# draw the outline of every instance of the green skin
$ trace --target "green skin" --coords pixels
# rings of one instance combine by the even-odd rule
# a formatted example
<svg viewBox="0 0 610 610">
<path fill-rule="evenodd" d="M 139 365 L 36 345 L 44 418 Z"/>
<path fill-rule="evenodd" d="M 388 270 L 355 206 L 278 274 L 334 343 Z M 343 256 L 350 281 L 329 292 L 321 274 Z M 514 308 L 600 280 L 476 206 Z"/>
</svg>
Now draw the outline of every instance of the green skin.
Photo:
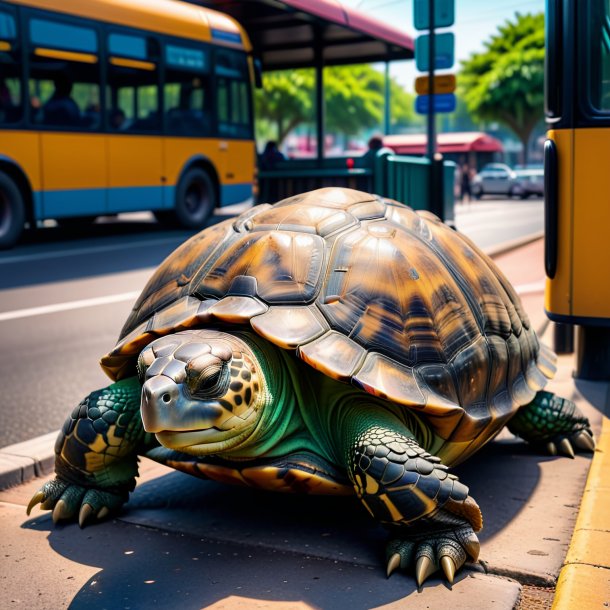
<svg viewBox="0 0 610 610">
<path fill-rule="evenodd" d="M 435 438 L 424 420 L 411 411 L 319 374 L 289 353 L 276 348 L 251 333 L 236 333 L 263 381 L 256 403 L 256 416 L 243 426 L 216 434 L 205 421 L 206 398 L 196 403 L 203 414 L 192 430 L 208 429 L 205 441 L 179 450 L 194 455 L 193 460 L 205 460 L 210 453 L 229 461 L 306 454 L 312 464 L 329 464 L 347 477 L 370 514 L 391 529 L 391 538 L 387 547 L 388 573 L 397 568 L 415 568 L 418 584 L 441 566 L 449 581 L 468 557 L 476 561 L 479 544 L 474 532 L 481 527 L 480 511 L 464 487 L 439 459 L 426 451 Z M 130 377 L 90 394 L 69 416 L 56 443 L 56 479 L 44 485 L 31 501 L 28 511 L 40 501 L 43 509 L 53 509 L 54 520 L 79 518 L 80 524 L 95 516 L 99 519 L 119 510 L 134 487 L 138 472 L 137 455 L 147 455 L 162 462 L 167 450 L 161 450 L 156 435 L 146 431 L 142 421 L 156 432 L 167 428 L 153 420 L 160 403 L 153 404 L 153 419 L 145 417 L 145 390 L 166 377 L 147 373 L 153 351 L 139 359 L 140 377 Z M 508 427 L 527 441 L 540 445 L 589 432 L 588 420 L 581 415 L 573 403 L 541 391 L 533 402 L 521 408 Z M 209 374 L 209 362 L 200 367 L 195 360 L 185 365 L 199 375 Z M 193 399 L 180 396 L 176 404 L 179 409 L 193 408 Z M 193 330 L 180 333 L 182 340 L 193 341 Z M 216 332 L 221 341 L 227 334 Z M 324 396 L 323 405 L 316 397 Z"/>
</svg>

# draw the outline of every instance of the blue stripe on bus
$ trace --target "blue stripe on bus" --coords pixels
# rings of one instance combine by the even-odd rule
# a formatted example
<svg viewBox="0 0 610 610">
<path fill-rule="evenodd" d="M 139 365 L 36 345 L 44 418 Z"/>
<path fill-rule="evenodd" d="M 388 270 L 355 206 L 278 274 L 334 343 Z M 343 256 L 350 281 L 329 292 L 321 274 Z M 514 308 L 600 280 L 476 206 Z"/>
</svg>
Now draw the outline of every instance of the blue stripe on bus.
<svg viewBox="0 0 610 610">
<path fill-rule="evenodd" d="M 239 33 L 223 31 L 218 29 L 212 28 L 211 32 L 213 40 L 215 39 L 233 43 L 241 44 L 242 42 L 241 36 Z"/>
<path fill-rule="evenodd" d="M 43 205 L 43 218 L 59 218 L 80 215 L 98 215 L 106 213 L 106 200 L 107 188 L 96 188 L 94 189 L 76 189 L 44 191 L 41 192 Z"/>
<path fill-rule="evenodd" d="M 155 210 L 173 206 L 173 199 L 165 199 L 168 203 L 164 206 L 164 196 L 165 194 L 163 186 L 145 186 L 141 187 L 114 187 L 108 189 L 108 213 L 112 213 L 127 212 L 145 210 Z"/>
<path fill-rule="evenodd" d="M 35 219 L 40 220 L 46 218 L 59 218 L 80 215 L 100 215 L 113 213 L 148 210 L 169 209 L 173 208 L 175 197 L 175 186 L 148 186 L 146 187 L 126 187 L 54 190 L 50 191 L 37 191 L 33 193 L 34 197 Z M 221 197 L 220 206 L 226 206 L 241 202 L 252 197 L 252 183 L 247 183 L 221 186 Z"/>
<path fill-rule="evenodd" d="M 220 206 L 225 206 L 239 203 L 251 197 L 252 197 L 252 183 L 243 183 L 241 184 L 225 185 L 221 186 L 221 199 Z"/>
</svg>

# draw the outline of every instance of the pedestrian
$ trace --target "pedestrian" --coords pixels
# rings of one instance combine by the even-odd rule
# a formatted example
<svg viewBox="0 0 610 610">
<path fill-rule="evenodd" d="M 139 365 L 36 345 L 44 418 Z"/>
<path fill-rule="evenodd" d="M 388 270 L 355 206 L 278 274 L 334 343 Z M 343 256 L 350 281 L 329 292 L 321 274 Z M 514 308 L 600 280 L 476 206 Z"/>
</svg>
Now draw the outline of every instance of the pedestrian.
<svg viewBox="0 0 610 610">
<path fill-rule="evenodd" d="M 471 192 L 471 175 L 469 165 L 465 163 L 462 167 L 460 187 L 460 202 L 464 202 L 464 198 L 467 196 L 469 203 L 472 197 Z"/>
<path fill-rule="evenodd" d="M 278 147 L 277 142 L 273 141 L 268 141 L 262 154 L 260 160 L 260 167 L 264 170 L 272 170 L 278 162 L 285 160 L 285 157 Z"/>
</svg>

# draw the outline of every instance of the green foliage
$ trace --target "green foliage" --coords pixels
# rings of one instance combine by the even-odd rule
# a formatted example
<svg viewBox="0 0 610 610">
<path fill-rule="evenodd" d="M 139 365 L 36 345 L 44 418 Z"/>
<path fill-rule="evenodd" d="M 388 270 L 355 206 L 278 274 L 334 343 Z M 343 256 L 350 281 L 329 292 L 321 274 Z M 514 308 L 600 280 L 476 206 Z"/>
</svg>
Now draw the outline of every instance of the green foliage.
<svg viewBox="0 0 610 610">
<path fill-rule="evenodd" d="M 473 54 L 468 60 L 462 62 L 462 68 L 458 79 L 461 94 L 470 113 L 480 120 L 498 121 L 510 128 L 523 143 L 525 156 L 530 133 L 543 116 L 544 92 L 544 15 L 540 13 L 533 15 L 516 14 L 514 22 L 505 22 L 485 44 L 485 51 Z"/>
<path fill-rule="evenodd" d="M 326 131 L 351 136 L 357 135 L 363 131 L 381 127 L 384 111 L 385 75 L 369 65 L 363 65 L 335 66 L 326 68 L 324 74 Z M 264 88 L 255 93 L 257 127 L 257 135 L 263 139 L 276 138 L 280 143 L 297 125 L 315 121 L 315 73 L 311 68 L 291 71 L 278 71 L 265 74 L 263 80 Z M 391 78 L 391 122 L 394 127 L 407 125 L 415 120 L 413 108 L 413 96 L 405 92 L 395 80 Z"/>
</svg>

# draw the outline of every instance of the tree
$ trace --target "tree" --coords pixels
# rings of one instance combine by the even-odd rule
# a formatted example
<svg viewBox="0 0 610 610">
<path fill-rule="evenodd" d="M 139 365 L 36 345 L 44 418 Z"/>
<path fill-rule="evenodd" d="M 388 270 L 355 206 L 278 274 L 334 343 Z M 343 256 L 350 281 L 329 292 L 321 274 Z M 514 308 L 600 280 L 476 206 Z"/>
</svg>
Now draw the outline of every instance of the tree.
<svg viewBox="0 0 610 610">
<path fill-rule="evenodd" d="M 385 75 L 369 65 L 368 64 L 327 67 L 324 72 L 325 102 L 325 131 L 352 136 L 380 126 L 383 120 Z M 256 93 L 257 132 L 267 135 L 272 131 L 269 126 L 274 125 L 279 144 L 298 125 L 316 120 L 314 114 L 315 77 L 312 69 L 265 73 L 263 81 L 264 89 Z M 414 120 L 413 97 L 405 92 L 395 80 L 391 78 L 391 115 L 393 124 L 405 125 Z"/>
<path fill-rule="evenodd" d="M 278 71 L 266 73 L 263 79 L 263 90 L 257 90 L 255 97 L 256 117 L 266 123 L 270 123 L 276 126 L 278 143 L 281 143 L 291 130 L 302 123 L 313 120 L 315 75 L 313 70 L 309 69 L 290 71 Z"/>
<path fill-rule="evenodd" d="M 543 13 L 522 15 L 517 13 L 514 22 L 507 21 L 485 44 L 485 52 L 472 54 L 468 60 L 463 61 L 459 77 L 460 91 L 470 112 L 480 120 L 501 122 L 514 132 L 523 145 L 523 163 L 527 163 L 527 147 L 532 130 L 543 117 L 544 89 L 544 17 Z"/>
</svg>

